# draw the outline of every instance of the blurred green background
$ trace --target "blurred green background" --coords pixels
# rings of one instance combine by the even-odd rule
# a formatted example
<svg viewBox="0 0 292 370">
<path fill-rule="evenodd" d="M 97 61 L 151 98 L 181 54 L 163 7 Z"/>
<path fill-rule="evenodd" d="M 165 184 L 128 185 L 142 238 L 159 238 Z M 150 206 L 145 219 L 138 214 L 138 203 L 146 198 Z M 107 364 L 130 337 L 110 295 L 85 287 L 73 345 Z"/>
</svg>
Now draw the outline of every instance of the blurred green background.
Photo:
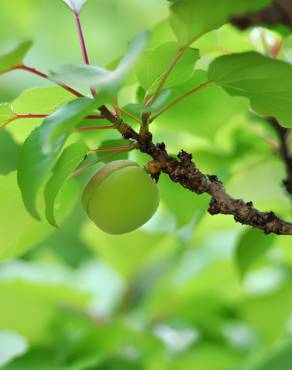
<svg viewBox="0 0 292 370">
<path fill-rule="evenodd" d="M 292 362 L 292 251 L 290 237 L 267 237 L 236 224 L 230 217 L 220 216 L 212 217 L 206 212 L 208 201 L 206 196 L 195 196 L 162 176 L 159 185 L 162 201 L 158 212 L 150 222 L 135 232 L 121 236 L 106 235 L 89 222 L 80 206 L 80 187 L 86 181 L 85 177 L 65 188 L 59 202 L 63 220 L 62 228 L 56 231 L 45 222 L 37 223 L 24 211 L 14 172 L 9 173 L 10 162 L 17 161 L 19 145 L 38 121 L 19 120 L 8 127 L 0 136 L 0 252 L 0 365 L 5 370 L 249 370 L 289 370 Z M 281 185 L 281 179 L 285 177 L 283 164 L 263 139 L 263 134 L 275 141 L 275 135 L 265 123 L 250 117 L 245 99 L 230 97 L 218 87 L 211 87 L 162 115 L 153 129 L 156 141 L 164 140 L 173 154 L 183 148 L 193 153 L 199 168 L 208 173 L 215 173 L 222 178 L 231 194 L 253 200 L 262 209 L 278 211 L 284 217 L 291 217 L 291 205 Z M 0 49 L 4 50 L 16 41 L 27 38 L 34 38 L 34 45 L 25 62 L 46 72 L 60 64 L 82 62 L 73 17 L 61 0 L 2 0 L 0 6 Z M 105 66 L 123 54 L 131 37 L 143 30 L 156 28 L 153 43 L 174 38 L 164 28 L 164 20 L 168 14 L 167 2 L 163 0 L 89 0 L 81 15 L 92 63 Z M 200 68 L 205 69 L 209 62 L 224 49 L 232 51 L 263 50 L 256 29 L 241 33 L 227 25 L 204 36 L 196 45 L 201 51 Z M 45 81 L 21 71 L 16 71 L 0 77 L 0 102 L 12 101 L 27 88 L 52 86 Z M 235 251 L 262 245 L 267 251 L 250 267 L 248 272 L 238 262 Z M 118 138 L 117 134 L 108 131 L 83 136 L 90 143 Z M 129 85 L 121 92 L 121 100 L 130 100 L 138 85 Z M 6 140 L 16 140 L 14 153 L 5 151 Z M 131 153 L 131 157 L 145 165 L 147 158 L 139 153 Z M 29 102 L 39 99 L 39 104 L 47 104 L 37 93 L 27 98 Z M 52 99 L 60 90 L 53 88 L 48 96 Z M 22 256 L 13 259 L 21 250 Z M 270 38 L 278 36 L 271 32 Z"/>
</svg>

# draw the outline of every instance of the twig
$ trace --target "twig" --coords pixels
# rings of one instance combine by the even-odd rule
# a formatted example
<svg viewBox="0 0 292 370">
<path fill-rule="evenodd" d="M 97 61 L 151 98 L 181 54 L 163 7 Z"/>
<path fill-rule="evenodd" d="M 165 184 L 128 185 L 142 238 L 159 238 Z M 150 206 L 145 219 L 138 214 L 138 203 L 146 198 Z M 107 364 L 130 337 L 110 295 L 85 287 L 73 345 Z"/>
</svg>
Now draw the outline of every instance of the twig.
<svg viewBox="0 0 292 370">
<path fill-rule="evenodd" d="M 264 132 L 258 127 L 252 124 L 248 123 L 246 123 L 247 126 L 249 130 L 253 131 L 256 134 L 263 140 L 271 147 L 273 153 L 278 153 L 279 151 L 279 146 L 275 139 L 274 141 L 266 132 Z"/>
<path fill-rule="evenodd" d="M 0 124 L 0 129 L 4 128 L 5 127 L 9 124 L 19 119 L 29 119 L 46 118 L 50 115 L 48 114 L 16 114 L 7 120 L 1 125 Z M 84 127 L 76 128 L 74 129 L 78 131 L 87 130 L 91 130 L 101 128 L 99 129 L 106 128 L 104 129 L 113 128 L 113 126 L 90 126 L 88 127 Z M 101 115 L 90 115 L 86 117 L 85 118 L 85 119 L 90 120 L 96 120 L 103 119 L 105 118 Z"/>
<path fill-rule="evenodd" d="M 99 125 L 101 126 L 93 126 L 81 127 L 75 128 L 75 131 L 87 131 L 103 129 L 112 129 L 116 127 L 112 125 L 108 126 L 104 125 Z"/>
<path fill-rule="evenodd" d="M 181 96 L 174 100 L 170 103 L 162 108 L 161 110 L 156 113 L 156 115 L 151 118 L 151 122 L 153 121 L 163 113 L 171 108 L 185 99 L 190 96 L 210 85 L 211 82 L 209 81 L 206 82 L 198 86 Z"/>
<path fill-rule="evenodd" d="M 141 125 L 142 125 L 142 122 L 136 117 L 124 109 L 122 108 L 120 108 L 120 111 L 130 118 L 135 121 Z"/>
<path fill-rule="evenodd" d="M 168 67 L 162 77 L 154 94 L 153 95 L 146 103 L 147 106 L 151 106 L 157 98 L 162 90 L 164 85 L 172 71 L 187 49 L 187 46 L 180 48 L 178 52 L 176 54 L 174 58 L 170 63 Z"/>
<path fill-rule="evenodd" d="M 51 80 L 51 77 L 35 68 L 30 67 L 23 64 L 21 64 L 8 69 L 10 70 L 2 71 L 0 74 L 2 74 L 6 73 L 10 71 L 17 70 L 23 70 L 31 73 L 48 80 L 51 82 L 55 83 L 74 95 L 78 97 L 84 97 L 84 95 L 73 88 L 65 84 L 61 83 Z"/>
<path fill-rule="evenodd" d="M 94 152 L 98 153 L 99 152 L 116 151 L 129 151 L 135 148 L 134 147 L 133 145 L 128 145 L 126 146 L 111 147 L 99 148 L 90 150 L 90 152 Z"/>
<path fill-rule="evenodd" d="M 90 65 L 90 62 L 88 53 L 86 45 L 82 27 L 81 25 L 80 16 L 79 12 L 73 12 L 76 23 L 79 39 L 84 62 L 86 65 Z M 96 90 L 92 87 L 91 86 L 90 90 L 93 97 L 97 96 L 96 95 Z"/>
</svg>

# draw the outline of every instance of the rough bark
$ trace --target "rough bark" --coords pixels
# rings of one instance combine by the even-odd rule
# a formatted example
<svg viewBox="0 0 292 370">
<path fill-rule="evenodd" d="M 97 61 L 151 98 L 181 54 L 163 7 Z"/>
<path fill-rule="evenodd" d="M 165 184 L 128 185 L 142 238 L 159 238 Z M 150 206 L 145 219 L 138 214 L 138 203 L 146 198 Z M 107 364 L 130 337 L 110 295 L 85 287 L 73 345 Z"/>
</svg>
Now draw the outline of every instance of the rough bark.
<svg viewBox="0 0 292 370">
<path fill-rule="evenodd" d="M 262 212 L 255 208 L 251 201 L 246 202 L 241 199 L 235 199 L 228 194 L 222 182 L 214 175 L 203 174 L 197 167 L 192 159 L 192 155 L 182 150 L 177 157 L 170 156 L 167 151 L 164 143 L 154 144 L 152 140 L 152 136 L 150 132 L 139 133 L 126 123 L 116 117 L 109 111 L 105 107 L 101 107 L 101 112 L 120 132 L 124 138 L 135 141 L 137 145 L 138 149 L 152 157 L 152 160 L 146 165 L 153 178 L 157 181 L 161 172 L 167 174 L 173 182 L 179 183 L 183 187 L 197 194 L 208 193 L 211 197 L 208 212 L 212 215 L 221 214 L 233 216 L 235 221 L 262 230 L 267 234 L 272 233 L 282 235 L 292 235 L 292 223 L 283 220 L 272 212 Z"/>
</svg>

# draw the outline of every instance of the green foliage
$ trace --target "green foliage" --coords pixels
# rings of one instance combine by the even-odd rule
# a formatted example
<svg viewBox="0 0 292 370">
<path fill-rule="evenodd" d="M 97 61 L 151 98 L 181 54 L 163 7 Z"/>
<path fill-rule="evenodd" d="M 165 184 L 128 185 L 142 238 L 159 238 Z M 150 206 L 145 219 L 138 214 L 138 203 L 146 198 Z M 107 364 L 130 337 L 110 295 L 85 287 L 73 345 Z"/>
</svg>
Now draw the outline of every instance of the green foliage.
<svg viewBox="0 0 292 370">
<path fill-rule="evenodd" d="M 213 62 L 210 67 L 208 76 L 210 81 L 216 82 L 226 90 L 231 96 L 244 96 L 250 99 L 251 106 L 259 115 L 274 116 L 286 127 L 292 127 L 291 115 L 292 113 L 292 106 L 290 98 L 291 94 L 292 68 L 290 64 L 268 58 L 254 52 L 246 52 L 248 53 L 237 54 L 220 57 Z"/>
<path fill-rule="evenodd" d="M 139 84 L 151 95 L 156 89 L 159 81 L 178 52 L 180 48 L 178 44 L 174 42 L 169 42 L 159 46 L 155 51 L 146 51 L 136 67 L 136 71 Z M 170 76 L 164 85 L 164 89 L 179 85 L 189 79 L 191 76 L 196 62 L 199 58 L 198 50 L 194 49 L 188 48 L 174 68 Z"/>
<path fill-rule="evenodd" d="M 219 87 L 212 84 L 168 110 L 157 119 L 157 126 L 170 130 L 177 131 L 177 122 L 179 122 L 180 130 L 196 136 L 206 137 L 212 139 L 215 135 L 217 131 L 225 127 L 231 119 L 238 115 L 247 111 L 247 105 L 243 98 L 232 98 Z M 206 73 L 202 71 L 197 70 L 189 80 L 173 89 L 171 94 L 167 101 L 169 102 L 191 90 L 195 86 L 197 86 L 206 81 Z M 191 110 L 192 114 L 188 114 Z"/>
<path fill-rule="evenodd" d="M 16 46 L 9 52 L 6 54 L 1 54 L 0 57 L 0 72 L 4 72 L 9 70 L 11 68 L 22 64 L 24 58 L 29 50 L 32 46 L 32 41 L 28 40 L 20 43 Z"/>
<path fill-rule="evenodd" d="M 60 87 L 43 87 L 37 88 L 28 89 L 22 92 L 11 104 L 11 108 L 15 113 L 20 114 L 27 114 L 36 111 L 41 114 L 50 114 L 56 110 L 60 106 L 64 105 L 72 100 L 74 100 L 74 96 L 64 89 Z"/>
<path fill-rule="evenodd" d="M 0 260 L 3 261 L 21 255 L 31 248 L 35 247 L 37 243 L 43 240 L 53 232 L 52 227 L 46 222 L 38 222 L 32 218 L 24 207 L 20 191 L 17 185 L 16 173 L 12 173 L 7 176 L 0 176 L 0 198 L 1 208 L 6 212 L 1 212 L 0 219 L 1 228 L 0 239 Z M 62 225 L 74 205 L 76 194 L 76 186 L 71 183 L 67 183 L 62 190 L 59 200 L 59 207 L 57 211 L 57 218 Z"/>
<path fill-rule="evenodd" d="M 18 158 L 20 147 L 14 140 L 12 136 L 6 131 L 2 129 L 0 132 L 0 175 L 6 175 L 13 171 L 15 171 L 17 167 Z"/>
<path fill-rule="evenodd" d="M 21 190 L 24 203 L 27 209 L 34 218 L 41 219 L 36 208 L 36 199 L 40 188 L 43 182 L 54 163 L 64 144 L 70 133 L 80 120 L 90 113 L 95 108 L 95 101 L 90 99 L 78 99 L 64 106 L 47 118 L 43 124 L 34 130 L 24 143 L 21 149 L 18 167 L 18 182 Z"/>
<path fill-rule="evenodd" d="M 225 24 L 231 16 L 233 16 L 251 11 L 254 11 L 270 3 L 270 0 L 240 0 L 236 1 L 228 0 L 224 0 L 219 2 L 215 0 L 168 0 L 172 3 L 171 10 L 170 22 L 178 40 L 181 45 L 186 45 L 191 43 L 204 34 Z"/>
<path fill-rule="evenodd" d="M 261 364 L 257 366 L 255 366 L 253 370 L 273 370 L 286 369 L 291 363 L 291 343 L 286 344 L 281 346 L 283 347 L 278 350 L 276 350 L 274 354 L 269 358 Z"/>
<path fill-rule="evenodd" d="M 1 104 L 0 107 L 0 127 L 3 127 L 5 125 L 6 121 L 13 117 L 14 114 L 9 104 Z"/>
<path fill-rule="evenodd" d="M 258 230 L 252 229 L 244 232 L 241 236 L 236 247 L 236 254 L 235 256 L 237 267 L 242 278 L 247 271 L 256 260 L 267 252 L 273 245 L 275 241 L 275 235 L 266 235 Z"/>
<path fill-rule="evenodd" d="M 149 127 L 155 143 L 165 143 L 173 157 L 182 149 L 192 154 L 197 168 L 210 175 L 218 175 L 233 198 L 251 200 L 262 210 L 275 211 L 285 218 L 291 218 L 291 205 L 281 182 L 286 176 L 274 129 L 256 115 L 275 115 L 284 127 L 291 127 L 291 38 L 261 28 L 239 31 L 227 23 L 230 17 L 259 9 L 269 4 L 268 0 L 245 1 L 181 0 L 96 1 L 72 0 L 39 2 L 24 0 L 16 4 L 4 1 L 0 10 L 1 43 L 34 35 L 37 45 L 26 59 L 31 42 L 20 43 L 12 51 L 0 56 L 0 74 L 24 62 L 33 68 L 53 70 L 49 75 L 49 81 L 20 70 L 0 77 L 0 127 L 0 169 L 0 365 L 3 370 L 248 370 L 288 370 L 291 364 L 292 260 L 291 237 L 266 235 L 254 229 L 244 229 L 227 215 L 208 215 L 209 196 L 191 193 L 162 174 L 158 182 L 161 199 L 159 209 L 153 218 L 141 228 L 125 235 L 112 236 L 99 230 L 82 210 L 80 194 L 96 170 L 113 159 L 132 159 L 144 167 L 151 157 L 135 150 L 128 152 L 112 150 L 131 144 L 114 129 L 101 129 L 105 125 L 113 125 L 100 115 L 99 107 L 104 104 L 138 131 L 140 120 L 158 115 Z M 81 21 L 92 66 L 81 64 L 73 22 L 64 3 L 78 16 L 82 9 Z M 75 95 L 54 82 L 68 84 L 87 96 L 91 87 L 97 88 L 96 97 L 76 99 Z M 128 190 L 122 195 L 128 211 L 133 207 Z M 94 162 L 92 166 L 72 179 L 71 172 Z M 274 59 L 277 41 L 284 42 L 278 58 Z M 160 93 L 150 105 L 146 98 L 157 91 L 159 85 Z M 34 217 L 45 215 L 48 221 L 36 221 Z M 161 78 L 168 72 L 170 76 L 162 83 Z M 72 60 L 74 64 L 56 67 Z M 290 136 L 286 137 L 291 150 Z"/>
<path fill-rule="evenodd" d="M 126 151 L 116 151 L 114 148 L 130 145 L 128 140 L 120 139 L 113 139 L 111 140 L 106 140 L 102 141 L 98 149 L 106 149 L 113 148 L 113 149 L 112 150 L 108 150 L 105 152 L 100 152 L 98 158 L 104 163 L 108 163 L 114 160 L 124 160 L 128 158 L 129 153 Z"/>
<path fill-rule="evenodd" d="M 68 82 L 74 85 L 79 85 L 87 87 L 93 86 L 100 92 L 107 91 L 109 95 L 113 98 L 120 88 L 124 80 L 131 69 L 135 64 L 142 53 L 146 45 L 149 35 L 147 31 L 139 34 L 130 42 L 128 50 L 124 57 L 120 61 L 114 71 L 110 71 L 99 67 L 88 65 L 66 65 L 60 68 L 60 70 L 52 73 L 53 78 L 58 81 L 64 82 Z"/>
<path fill-rule="evenodd" d="M 84 158 L 88 151 L 88 147 L 81 142 L 77 142 L 72 144 L 65 149 L 58 160 L 52 171 L 53 172 L 51 177 L 46 185 L 44 192 L 46 204 L 46 216 L 51 225 L 57 226 L 54 213 L 54 209 L 56 198 L 61 188 L 65 182 L 68 177 L 78 165 Z"/>
</svg>

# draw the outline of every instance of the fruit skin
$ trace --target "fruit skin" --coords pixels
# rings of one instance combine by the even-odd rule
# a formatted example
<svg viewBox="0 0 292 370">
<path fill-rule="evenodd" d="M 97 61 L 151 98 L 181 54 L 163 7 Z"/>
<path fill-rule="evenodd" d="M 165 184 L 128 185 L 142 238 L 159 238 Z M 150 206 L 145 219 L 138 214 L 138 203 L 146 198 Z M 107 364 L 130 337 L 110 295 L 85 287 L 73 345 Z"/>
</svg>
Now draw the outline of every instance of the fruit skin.
<svg viewBox="0 0 292 370">
<path fill-rule="evenodd" d="M 139 166 L 136 162 L 128 160 L 119 160 L 108 163 L 99 170 L 88 183 L 84 190 L 82 199 L 84 208 L 91 220 L 102 230 L 110 234 L 121 234 L 133 231 L 141 226 L 151 218 L 157 209 L 159 204 L 159 192 L 157 186 L 142 167 Z"/>
</svg>

